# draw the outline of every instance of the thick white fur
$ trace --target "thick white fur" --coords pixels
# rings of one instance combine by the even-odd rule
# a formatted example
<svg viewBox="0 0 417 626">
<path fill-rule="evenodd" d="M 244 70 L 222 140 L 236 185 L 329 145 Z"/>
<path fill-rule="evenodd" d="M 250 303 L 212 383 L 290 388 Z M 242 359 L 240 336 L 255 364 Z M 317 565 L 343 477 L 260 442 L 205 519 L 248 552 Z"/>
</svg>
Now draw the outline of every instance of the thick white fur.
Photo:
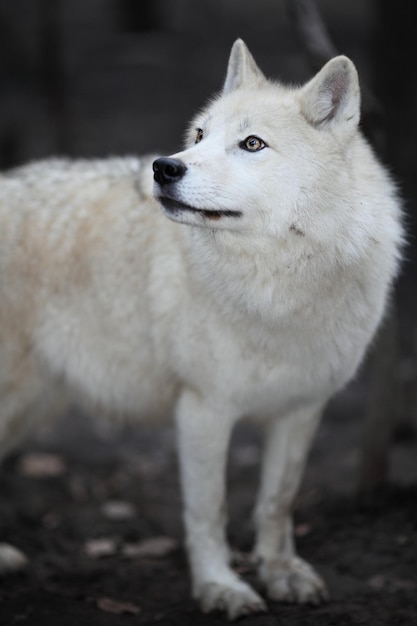
<svg viewBox="0 0 417 626">
<path fill-rule="evenodd" d="M 205 610 L 224 609 L 231 618 L 264 608 L 262 599 L 230 569 L 225 533 L 225 461 L 231 430 L 239 418 L 250 416 L 266 421 L 268 433 L 260 492 L 256 508 L 257 537 L 254 552 L 269 598 L 317 603 L 326 596 L 325 585 L 311 567 L 294 554 L 290 514 L 309 446 L 324 405 L 354 374 L 383 316 L 389 289 L 397 270 L 401 239 L 400 210 L 393 183 L 358 131 L 359 89 L 355 68 L 345 56 L 334 59 L 307 85 L 291 88 L 266 81 L 241 40 L 232 49 L 224 90 L 191 124 L 186 149 L 175 155 L 188 170 L 178 181 L 162 187 L 155 182 L 155 196 L 174 198 L 180 207 L 166 217 L 152 197 L 151 159 L 129 159 L 83 162 L 52 160 L 26 166 L 0 177 L 0 441 L 4 451 L 63 396 L 63 388 L 109 413 L 154 418 L 176 412 L 187 536 L 194 592 Z M 254 134 L 268 145 L 257 153 L 244 150 L 238 143 Z M 241 216 L 215 215 L 216 210 L 240 211 Z M 201 142 L 193 144 L 197 128 L 204 130 Z"/>
</svg>

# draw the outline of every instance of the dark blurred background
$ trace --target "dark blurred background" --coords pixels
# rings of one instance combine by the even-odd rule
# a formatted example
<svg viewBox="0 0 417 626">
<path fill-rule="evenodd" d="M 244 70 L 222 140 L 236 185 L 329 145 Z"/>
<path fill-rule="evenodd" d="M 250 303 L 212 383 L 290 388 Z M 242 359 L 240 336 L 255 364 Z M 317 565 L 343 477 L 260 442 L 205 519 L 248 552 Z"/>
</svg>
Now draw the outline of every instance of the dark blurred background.
<svg viewBox="0 0 417 626">
<path fill-rule="evenodd" d="M 335 47 L 355 61 L 363 87 L 371 88 L 382 108 L 378 150 L 395 175 L 404 199 L 409 241 L 402 273 L 393 298 L 396 312 L 356 379 L 330 403 L 314 443 L 297 503 L 297 541 L 304 556 L 318 566 L 329 584 L 334 601 L 322 608 L 272 607 L 281 624 L 417 624 L 416 586 L 417 382 L 417 178 L 416 174 L 417 42 L 413 0 L 316 0 Z M 306 80 L 313 74 L 287 13 L 288 0 L 0 0 L 0 171 L 28 161 L 51 156 L 90 157 L 148 153 L 169 154 L 179 149 L 188 120 L 213 92 L 221 88 L 232 42 L 242 36 L 266 75 L 294 83 Z M 91 538 L 115 538 L 126 543 L 167 536 L 178 543 L 182 535 L 181 510 L 173 425 L 154 431 L 151 426 L 134 424 L 120 429 L 96 424 L 73 407 L 51 427 L 40 428 L 21 455 L 4 464 L 0 478 L 0 536 L 23 549 L 32 560 L 26 577 L 1 580 L 0 623 L 54 625 L 126 624 L 126 615 L 110 617 L 97 609 L 96 600 L 102 596 L 132 602 L 141 608 L 134 624 L 218 624 L 217 617 L 202 617 L 189 599 L 188 576 L 181 550 L 161 558 L 126 561 L 119 552 L 102 559 L 85 557 L 84 548 Z M 261 443 L 258 427 L 244 423 L 236 431 L 229 456 L 230 532 L 233 544 L 246 551 L 253 538 L 251 511 L 257 482 Z M 379 486 L 387 477 L 394 491 L 376 492 L 375 508 L 356 508 L 351 496 Z M 102 512 L 114 500 L 135 515 L 111 519 Z M 253 618 L 258 624 L 277 623 L 273 616 Z"/>
<path fill-rule="evenodd" d="M 298 82 L 309 77 L 310 72 L 288 18 L 284 0 L 109 0 L 0 0 L 0 166 L 7 167 L 35 158 L 61 153 L 77 156 L 99 156 L 160 150 L 166 153 L 177 148 L 186 122 L 207 97 L 222 84 L 229 50 L 235 38 L 243 37 L 267 75 Z M 346 1 L 318 0 L 317 4 L 338 49 L 352 58 L 358 67 L 362 81 L 373 89 L 385 107 L 391 160 L 403 180 L 414 191 L 414 149 L 417 131 L 414 123 L 417 95 L 415 62 L 416 48 L 411 0 L 354 0 Z"/>
<path fill-rule="evenodd" d="M 187 121 L 213 92 L 221 88 L 231 44 L 238 37 L 243 37 L 266 75 L 292 82 L 304 81 L 311 76 L 310 67 L 294 34 L 285 0 L 141 0 L 0 0 L 0 169 L 6 169 L 31 160 L 56 155 L 76 157 L 99 157 L 150 152 L 168 154 L 179 149 Z M 416 35 L 412 0 L 316 0 L 337 50 L 352 58 L 358 69 L 362 83 L 373 91 L 383 108 L 384 159 L 395 175 L 405 201 L 409 240 L 403 272 L 397 289 L 399 358 L 396 370 L 401 393 L 396 406 L 397 418 L 415 429 L 417 410 L 417 303 L 416 222 L 417 188 L 416 165 L 417 127 L 414 120 L 417 107 Z"/>
<path fill-rule="evenodd" d="M 221 87 L 229 51 L 235 38 L 241 37 L 247 42 L 259 64 L 268 75 L 292 82 L 302 81 L 312 75 L 287 16 L 286 0 L 119 0 L 0 0 L 0 168 L 6 168 L 33 159 L 59 154 L 75 156 L 98 156 L 155 151 L 166 153 L 178 149 L 186 122 L 211 93 Z M 417 185 L 414 154 L 417 143 L 417 127 L 414 122 L 417 100 L 416 42 L 411 0 L 352 0 L 346 1 L 318 0 L 317 4 L 338 50 L 351 57 L 358 67 L 362 82 L 373 90 L 384 108 L 389 163 L 396 173 L 410 206 L 414 203 Z"/>
</svg>

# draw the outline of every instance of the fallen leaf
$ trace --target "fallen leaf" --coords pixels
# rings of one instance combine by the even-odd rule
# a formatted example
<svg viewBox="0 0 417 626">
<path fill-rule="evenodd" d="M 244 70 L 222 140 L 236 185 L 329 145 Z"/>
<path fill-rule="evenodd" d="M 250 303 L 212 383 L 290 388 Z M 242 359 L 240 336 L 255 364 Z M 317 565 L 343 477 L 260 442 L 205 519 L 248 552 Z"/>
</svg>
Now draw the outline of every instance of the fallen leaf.
<svg viewBox="0 0 417 626">
<path fill-rule="evenodd" d="M 127 614 L 136 615 L 141 611 L 140 607 L 130 602 L 124 602 L 118 601 L 108 597 L 102 597 L 97 600 L 97 605 L 99 609 L 105 612 L 115 614 Z"/>
<path fill-rule="evenodd" d="M 413 590 L 415 587 L 415 582 L 412 578 L 412 580 L 407 580 L 394 578 L 389 580 L 389 587 L 390 591 L 395 592 L 403 590 Z"/>
<path fill-rule="evenodd" d="M 310 524 L 306 523 L 300 523 L 295 526 L 294 531 L 294 535 L 297 537 L 302 537 L 306 536 L 310 533 L 312 529 Z"/>
<path fill-rule="evenodd" d="M 6 574 L 19 571 L 25 569 L 28 565 L 28 560 L 25 554 L 21 551 L 15 547 L 10 544 L 6 543 L 0 543 L 0 574 Z"/>
<path fill-rule="evenodd" d="M 157 558 L 163 557 L 177 549 L 178 543 L 170 537 L 161 536 L 144 540 L 137 543 L 128 543 L 123 545 L 122 549 L 122 553 L 125 557 L 132 558 L 144 558 L 148 557 Z"/>
<path fill-rule="evenodd" d="M 123 501 L 109 500 L 102 506 L 101 510 L 104 516 L 108 519 L 115 521 L 120 521 L 127 520 L 133 518 L 136 514 L 136 510 L 133 504 Z"/>
<path fill-rule="evenodd" d="M 414 580 L 406 580 L 399 578 L 393 578 L 389 581 L 390 587 L 390 591 L 394 592 L 399 591 L 403 591 L 403 590 L 407 591 L 411 591 L 415 587 L 415 583 Z"/>
<path fill-rule="evenodd" d="M 390 593 L 395 593 L 399 591 L 408 590 L 412 590 L 415 588 L 415 584 L 414 580 L 409 580 L 394 578 L 387 577 L 383 575 L 375 575 L 367 581 L 369 586 L 374 589 L 378 591 L 384 590 Z"/>
<path fill-rule="evenodd" d="M 396 543 L 401 546 L 406 544 L 409 543 L 409 537 L 408 537 L 405 535 L 397 535 L 395 538 Z"/>
<path fill-rule="evenodd" d="M 386 580 L 385 576 L 381 575 L 374 575 L 374 576 L 370 578 L 367 582 L 370 587 L 378 591 L 382 590 L 386 585 Z"/>
<path fill-rule="evenodd" d="M 96 559 L 104 557 L 111 556 L 115 554 L 117 550 L 117 541 L 113 538 L 99 538 L 97 539 L 91 539 L 85 542 L 83 550 L 86 555 L 90 558 Z"/>
<path fill-rule="evenodd" d="M 66 464 L 62 457 L 54 454 L 42 453 L 28 453 L 21 457 L 18 469 L 20 474 L 33 478 L 37 478 L 54 477 L 62 475 L 66 470 Z"/>
</svg>

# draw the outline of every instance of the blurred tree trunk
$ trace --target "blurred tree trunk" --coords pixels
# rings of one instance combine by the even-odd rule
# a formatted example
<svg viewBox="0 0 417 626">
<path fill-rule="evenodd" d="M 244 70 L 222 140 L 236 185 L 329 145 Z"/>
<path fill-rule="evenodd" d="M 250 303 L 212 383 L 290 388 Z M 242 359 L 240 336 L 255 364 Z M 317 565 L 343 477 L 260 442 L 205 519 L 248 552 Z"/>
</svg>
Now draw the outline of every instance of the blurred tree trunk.
<svg viewBox="0 0 417 626">
<path fill-rule="evenodd" d="M 370 354 L 369 363 L 369 383 L 362 442 L 362 447 L 360 460 L 359 491 L 364 494 L 372 492 L 383 485 L 387 480 L 389 469 L 389 450 L 392 431 L 392 427 L 398 404 L 397 360 L 398 352 L 397 317 L 394 303 L 392 303 L 391 308 L 380 330 Z"/>
<path fill-rule="evenodd" d="M 414 153 L 417 136 L 414 119 L 417 102 L 417 76 L 415 58 L 415 37 L 414 6 L 410 0 L 380 0 L 376 3 L 377 15 L 377 27 L 374 51 L 375 84 L 374 88 L 377 96 L 384 104 L 385 149 L 381 156 L 398 177 L 401 187 L 410 198 L 416 192 L 415 165 Z M 372 357 L 370 392 L 363 444 L 359 488 L 361 492 L 370 492 L 383 484 L 388 474 L 388 458 L 391 436 L 398 407 L 401 390 L 398 373 L 399 327 L 393 310 L 376 344 Z M 401 407 L 408 418 L 414 413 L 415 407 L 410 405 Z M 416 215 L 410 219 L 410 226 L 416 227 Z"/>
</svg>

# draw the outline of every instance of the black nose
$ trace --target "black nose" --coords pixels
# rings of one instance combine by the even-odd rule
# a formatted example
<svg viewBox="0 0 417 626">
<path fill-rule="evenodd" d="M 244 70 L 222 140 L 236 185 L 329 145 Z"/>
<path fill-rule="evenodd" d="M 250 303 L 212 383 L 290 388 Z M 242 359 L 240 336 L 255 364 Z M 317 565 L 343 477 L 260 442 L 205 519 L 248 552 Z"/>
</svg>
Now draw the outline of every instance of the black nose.
<svg viewBox="0 0 417 626">
<path fill-rule="evenodd" d="M 173 158 L 163 157 L 155 160 L 153 163 L 154 178 L 157 183 L 162 186 L 169 183 L 173 183 L 179 180 L 183 176 L 187 169 L 185 165 L 181 160 Z"/>
</svg>

